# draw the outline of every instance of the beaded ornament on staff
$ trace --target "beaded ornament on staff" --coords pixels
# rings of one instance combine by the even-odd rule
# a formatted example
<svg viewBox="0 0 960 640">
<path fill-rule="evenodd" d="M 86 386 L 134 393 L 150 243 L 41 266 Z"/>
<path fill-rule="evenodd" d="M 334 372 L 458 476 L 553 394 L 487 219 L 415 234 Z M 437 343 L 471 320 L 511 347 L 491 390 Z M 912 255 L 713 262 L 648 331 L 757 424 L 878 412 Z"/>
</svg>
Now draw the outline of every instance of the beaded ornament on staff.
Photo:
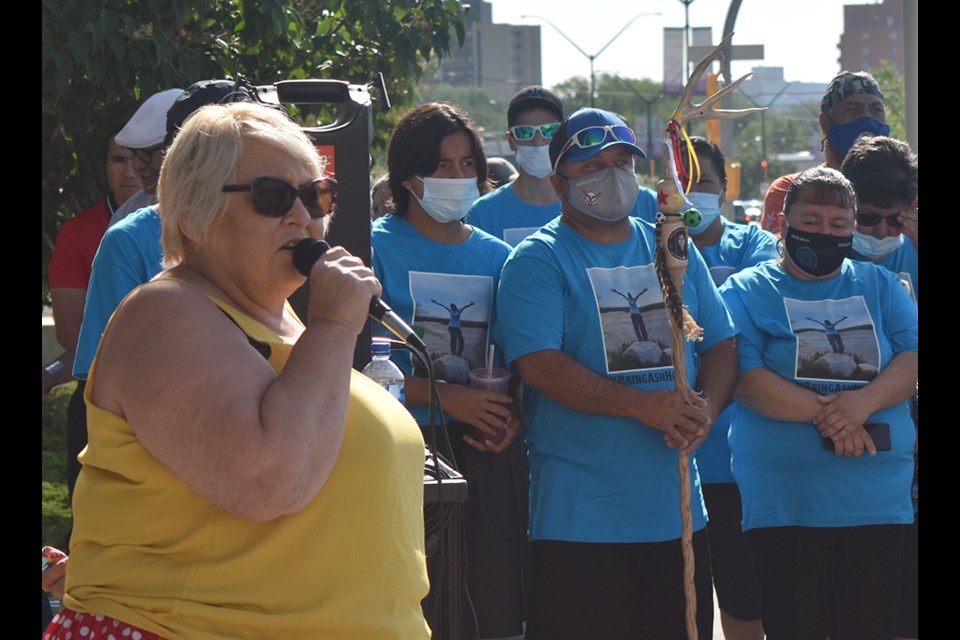
<svg viewBox="0 0 960 640">
<path fill-rule="evenodd" d="M 690 103 L 694 88 L 712 62 L 720 57 L 723 49 L 733 36 L 728 34 L 714 51 L 698 63 L 685 88 L 679 104 L 668 124 L 664 141 L 663 178 L 658 185 L 658 208 L 656 231 L 657 248 L 655 258 L 655 268 L 661 285 L 671 338 L 675 390 L 681 393 L 688 405 L 703 407 L 707 403 L 690 385 L 687 378 L 685 352 L 686 341 L 701 341 L 703 331 L 689 313 L 683 302 L 683 280 L 687 265 L 689 236 L 686 227 L 700 223 L 700 213 L 694 209 L 685 195 L 699 178 L 699 163 L 683 125 L 701 119 L 734 119 L 764 110 L 758 108 L 735 110 L 716 109 L 715 105 L 751 75 L 745 75 L 698 104 Z M 692 544 L 691 485 L 688 455 L 679 455 L 678 466 L 681 487 L 680 502 L 682 531 L 681 538 L 684 566 L 685 621 L 689 640 L 697 640 L 694 559 Z M 683 164 L 681 144 L 687 147 L 690 166 Z"/>
</svg>

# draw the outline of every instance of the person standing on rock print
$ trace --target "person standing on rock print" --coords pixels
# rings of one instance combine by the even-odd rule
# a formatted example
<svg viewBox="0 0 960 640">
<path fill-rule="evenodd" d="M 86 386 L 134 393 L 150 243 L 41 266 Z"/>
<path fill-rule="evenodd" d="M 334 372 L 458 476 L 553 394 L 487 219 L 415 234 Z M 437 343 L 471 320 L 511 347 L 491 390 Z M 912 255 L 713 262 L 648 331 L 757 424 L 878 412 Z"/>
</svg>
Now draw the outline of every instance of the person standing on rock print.
<svg viewBox="0 0 960 640">
<path fill-rule="evenodd" d="M 645 288 L 634 297 L 628 292 L 624 294 L 612 288 L 611 291 L 624 298 L 627 302 L 629 306 L 634 331 L 638 341 L 646 341 L 648 339 L 644 321 L 637 304 L 637 300 L 649 289 Z"/>
<path fill-rule="evenodd" d="M 823 322 L 807 317 L 806 319 L 821 325 L 824 329 L 828 340 L 834 353 L 844 353 L 844 347 L 842 339 L 836 327 L 838 324 L 847 319 L 847 315 L 834 322 L 824 319 Z"/>
<path fill-rule="evenodd" d="M 442 307 L 450 314 L 450 318 L 448 322 L 448 330 L 450 334 L 450 347 L 451 355 L 461 356 L 464 348 L 464 342 L 460 324 L 462 312 L 476 303 L 472 301 L 459 309 L 456 304 L 451 302 L 449 307 L 431 298 L 432 302 Z"/>
</svg>

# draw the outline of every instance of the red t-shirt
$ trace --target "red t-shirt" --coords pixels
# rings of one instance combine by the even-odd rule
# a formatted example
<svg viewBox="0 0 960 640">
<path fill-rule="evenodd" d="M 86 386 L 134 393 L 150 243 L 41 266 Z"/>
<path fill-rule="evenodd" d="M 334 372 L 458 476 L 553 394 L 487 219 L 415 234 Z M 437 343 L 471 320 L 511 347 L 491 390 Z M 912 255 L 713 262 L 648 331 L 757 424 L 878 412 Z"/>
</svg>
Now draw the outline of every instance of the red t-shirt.
<svg viewBox="0 0 960 640">
<path fill-rule="evenodd" d="M 92 263 L 101 240 L 109 224 L 110 213 L 106 205 L 106 200 L 102 200 L 68 220 L 60 227 L 55 246 L 49 265 L 49 281 L 51 288 L 69 288 L 86 289 L 92 270 Z"/>
</svg>

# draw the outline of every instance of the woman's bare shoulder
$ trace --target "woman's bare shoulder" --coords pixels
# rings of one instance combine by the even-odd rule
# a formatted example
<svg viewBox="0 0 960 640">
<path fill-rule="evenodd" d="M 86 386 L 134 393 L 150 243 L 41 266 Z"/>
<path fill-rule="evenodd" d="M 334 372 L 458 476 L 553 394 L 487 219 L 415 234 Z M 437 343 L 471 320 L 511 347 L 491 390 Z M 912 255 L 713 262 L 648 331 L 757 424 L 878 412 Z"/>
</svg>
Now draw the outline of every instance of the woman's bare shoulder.
<svg viewBox="0 0 960 640">
<path fill-rule="evenodd" d="M 94 401 L 105 409 L 114 411 L 124 404 L 124 398 L 143 401 L 142 395 L 156 382 L 168 381 L 174 375 L 183 380 L 203 376 L 208 380 L 218 373 L 215 364 L 241 364 L 249 350 L 246 338 L 240 329 L 199 289 L 183 282 L 171 279 L 162 279 L 149 282 L 131 293 L 118 308 L 103 337 L 97 361 L 97 379 Z"/>
</svg>

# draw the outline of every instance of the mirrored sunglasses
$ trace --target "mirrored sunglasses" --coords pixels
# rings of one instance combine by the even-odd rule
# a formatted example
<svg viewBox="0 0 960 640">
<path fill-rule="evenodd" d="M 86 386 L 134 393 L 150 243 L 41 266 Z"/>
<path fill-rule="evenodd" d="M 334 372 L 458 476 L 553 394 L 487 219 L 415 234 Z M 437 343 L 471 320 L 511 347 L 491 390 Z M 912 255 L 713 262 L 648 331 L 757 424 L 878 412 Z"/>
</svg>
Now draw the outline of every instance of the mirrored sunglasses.
<svg viewBox="0 0 960 640">
<path fill-rule="evenodd" d="M 584 128 L 573 134 L 561 149 L 557 156 L 557 164 L 571 148 L 575 146 L 584 149 L 592 148 L 603 144 L 610 137 L 616 142 L 622 142 L 636 145 L 636 137 L 633 131 L 629 127 L 622 125 L 597 125 Z"/>
<path fill-rule="evenodd" d="M 533 139 L 538 130 L 544 139 L 549 140 L 553 138 L 560 126 L 560 122 L 555 122 L 539 125 L 516 125 L 509 128 L 511 135 L 517 140 L 524 141 L 528 141 Z"/>
<path fill-rule="evenodd" d="M 250 183 L 227 185 L 221 190 L 225 193 L 251 191 L 254 210 L 259 214 L 274 218 L 282 217 L 289 212 L 298 196 L 312 219 L 319 219 L 332 213 L 336 210 L 337 192 L 337 181 L 331 178 L 314 179 L 298 189 L 282 179 L 273 177 L 261 177 L 253 179 Z"/>
<path fill-rule="evenodd" d="M 886 215 L 874 212 L 858 211 L 856 217 L 858 225 L 871 227 L 879 225 L 882 220 L 886 220 L 888 226 L 892 228 L 901 228 L 902 224 L 898 218 L 899 212 L 894 214 Z"/>
</svg>

